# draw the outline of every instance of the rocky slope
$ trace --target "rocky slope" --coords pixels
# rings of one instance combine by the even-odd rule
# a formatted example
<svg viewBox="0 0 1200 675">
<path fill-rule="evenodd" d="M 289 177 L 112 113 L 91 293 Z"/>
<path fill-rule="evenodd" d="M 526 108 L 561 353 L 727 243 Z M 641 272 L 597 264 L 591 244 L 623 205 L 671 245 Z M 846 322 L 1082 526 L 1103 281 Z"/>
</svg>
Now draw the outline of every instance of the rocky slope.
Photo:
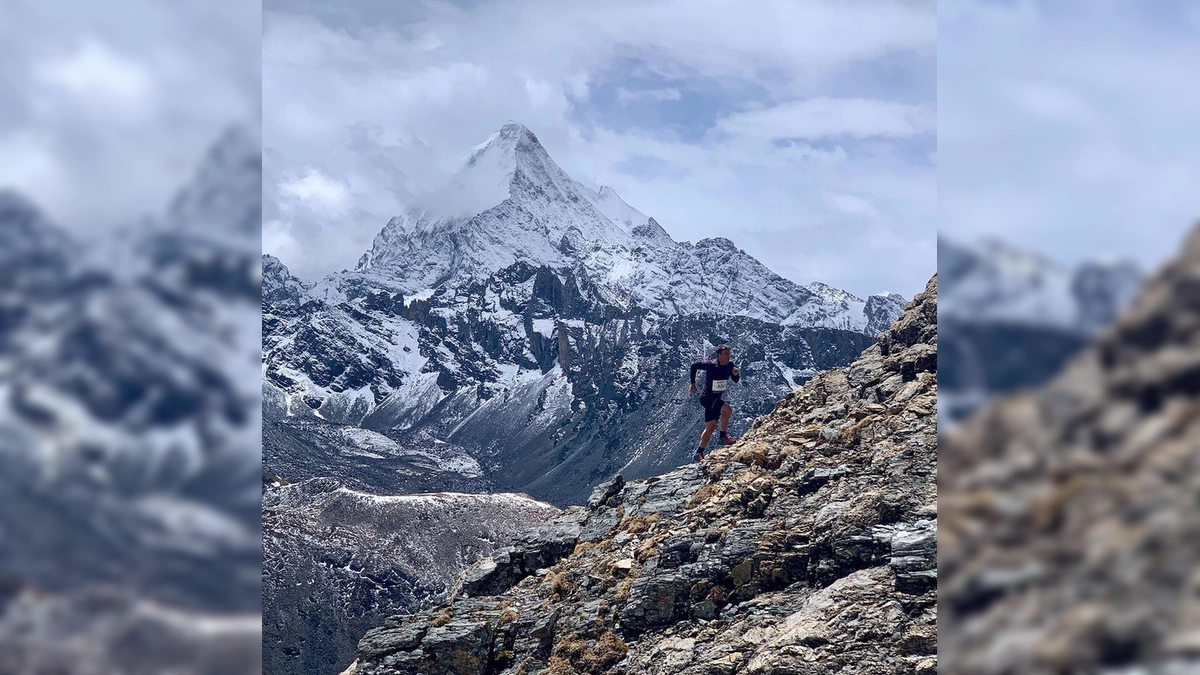
<svg viewBox="0 0 1200 675">
<path fill-rule="evenodd" d="M 556 516 L 559 509 L 518 494 L 425 494 L 398 496 L 376 496 L 349 489 L 332 479 L 314 479 L 265 491 L 263 499 L 263 673 L 334 673 L 354 660 L 357 642 L 363 632 L 394 613 L 417 611 L 441 602 L 447 589 L 462 570 L 520 532 Z"/>
<path fill-rule="evenodd" d="M 1196 560 L 1200 560 L 1200 515 L 1196 503 L 1200 478 L 1200 225 L 1185 243 L 1184 252 L 1149 281 L 1134 304 L 1057 378 L 1038 391 L 992 405 L 944 441 L 939 470 L 941 530 L 939 560 L 942 576 L 942 666 L 947 673 L 1194 672 L 1200 667 L 1200 606 Z"/>
<path fill-rule="evenodd" d="M 653 478 L 626 482 L 620 475 L 598 486 L 585 506 L 577 506 L 462 574 L 447 605 L 413 616 L 397 616 L 364 634 L 352 672 L 363 675 L 406 673 L 673 673 L 936 673 L 936 489 L 937 297 L 936 276 L 890 329 L 851 366 L 825 371 L 777 404 L 738 444 L 714 452 L 706 462 L 687 465 Z"/>
<path fill-rule="evenodd" d="M 1110 325 L 1132 299 L 1144 277 L 1132 263 L 1086 262 L 1071 270 L 1037 255 L 994 240 L 969 246 L 939 236 L 938 259 L 942 298 L 939 315 L 941 342 L 939 349 L 941 429 L 944 433 L 995 396 L 1007 394 L 1041 385 L 1051 378 L 1102 329 Z"/>
<path fill-rule="evenodd" d="M 676 243 L 654 220 L 628 206 L 609 188 L 593 191 L 570 178 L 556 165 L 528 129 L 511 123 L 482 145 L 446 190 L 386 224 L 356 268 L 310 284 L 293 277 L 279 259 L 263 256 L 263 396 L 274 402 L 265 427 L 264 460 L 272 471 L 293 481 L 327 474 L 375 490 L 394 492 L 392 457 L 369 463 L 354 426 L 392 439 L 405 449 L 430 450 L 434 441 L 467 465 L 477 460 L 480 473 L 447 471 L 438 479 L 458 487 L 477 480 L 498 490 L 521 491 L 561 505 L 583 502 L 593 485 L 616 472 L 632 477 L 657 474 L 689 458 L 697 431 L 697 407 L 686 397 L 688 364 L 709 357 L 716 343 L 731 342 L 747 383 L 732 391 L 738 431 L 819 370 L 847 363 L 899 314 L 903 301 L 893 293 L 863 299 L 819 283 L 804 287 L 776 275 L 725 238 Z M 337 457 L 322 474 L 323 453 Z"/>
</svg>

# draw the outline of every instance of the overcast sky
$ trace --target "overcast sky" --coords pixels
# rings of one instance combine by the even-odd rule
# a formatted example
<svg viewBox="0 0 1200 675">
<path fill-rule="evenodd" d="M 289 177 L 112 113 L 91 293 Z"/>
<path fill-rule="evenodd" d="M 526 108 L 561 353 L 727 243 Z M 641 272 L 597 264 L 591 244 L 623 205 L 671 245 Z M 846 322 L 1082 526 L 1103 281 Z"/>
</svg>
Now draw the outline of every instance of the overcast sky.
<svg viewBox="0 0 1200 675">
<path fill-rule="evenodd" d="M 257 130 L 260 102 L 260 56 L 261 5 L 255 0 L 112 0 L 98 3 L 73 0 L 7 0 L 0 14 L 0 176 L 0 188 L 16 188 L 34 199 L 60 226 L 77 231 L 99 231 L 162 211 L 175 192 L 191 177 L 209 144 L 230 124 L 243 123 Z"/>
<path fill-rule="evenodd" d="M 1129 257 L 1148 270 L 1176 252 L 1186 231 L 1200 216 L 1200 21 L 1200 4 L 1192 0 L 1056 0 L 1052 2 L 977 0 L 940 0 L 938 5 L 939 195 L 942 232 L 965 239 L 995 235 L 1069 264 L 1089 258 Z"/>
<path fill-rule="evenodd" d="M 726 2 L 690 0 L 578 2 L 511 0 L 463 3 L 366 0 L 328 2 L 267 0 L 263 17 L 264 251 L 276 254 L 299 275 L 310 279 L 353 265 L 411 193 L 435 186 L 479 143 L 510 119 L 530 126 L 559 165 L 580 182 L 611 186 L 630 204 L 658 220 L 678 241 L 725 235 L 777 272 L 801 283 L 822 280 L 860 295 L 892 290 L 910 296 L 921 289 L 936 267 L 936 9 L 933 0 Z"/>
</svg>

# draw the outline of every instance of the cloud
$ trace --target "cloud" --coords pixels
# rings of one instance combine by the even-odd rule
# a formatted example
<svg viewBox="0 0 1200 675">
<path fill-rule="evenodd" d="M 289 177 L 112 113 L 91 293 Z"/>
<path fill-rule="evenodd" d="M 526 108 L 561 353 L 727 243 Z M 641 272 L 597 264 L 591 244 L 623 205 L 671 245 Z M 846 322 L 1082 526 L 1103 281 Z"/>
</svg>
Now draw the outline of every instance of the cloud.
<svg viewBox="0 0 1200 675">
<path fill-rule="evenodd" d="M 631 90 L 621 86 L 618 90 L 618 100 L 624 103 L 630 103 L 644 101 L 677 101 L 682 99 L 682 95 L 679 89 L 672 87 L 657 89 Z"/>
<path fill-rule="evenodd" d="M 809 99 L 793 101 L 763 109 L 736 113 L 722 118 L 716 125 L 717 132 L 740 136 L 760 141 L 769 141 L 781 139 L 817 139 L 834 136 L 903 138 L 925 133 L 933 133 L 935 126 L 932 113 L 918 106 L 874 99 L 816 97 Z"/>
<path fill-rule="evenodd" d="M 33 65 L 33 76 L 35 81 L 70 96 L 74 104 L 88 106 L 100 113 L 111 111 L 122 113 L 128 112 L 139 118 L 144 118 L 152 101 L 154 83 L 150 72 L 143 64 L 116 51 L 104 42 L 94 37 L 87 37 L 69 51 Z"/>
<path fill-rule="evenodd" d="M 309 169 L 303 175 L 282 182 L 279 187 L 280 194 L 300 201 L 304 207 L 325 212 L 331 215 L 343 215 L 346 211 L 350 195 L 345 182 L 332 180 L 315 169 Z"/>
<path fill-rule="evenodd" d="M 23 186 L 36 185 L 55 186 L 62 183 L 61 176 L 65 172 L 46 140 L 27 130 L 19 130 L 0 137 L 0 157 L 4 157 L 6 161 L 0 162 L 0 186 Z M 57 192 L 43 192 L 42 196 L 60 200 L 64 195 Z"/>
<path fill-rule="evenodd" d="M 969 238 L 996 236 L 1070 264 L 1094 257 L 1128 256 L 1149 269 L 1173 253 L 1183 234 L 1200 213 L 1200 137 L 1194 121 L 1200 116 L 1200 91 L 1191 85 L 1200 55 L 1200 25 L 1187 19 L 1195 12 L 1195 3 L 1165 1 L 1149 3 L 1126 0 L 997 3 L 980 0 L 945 0 L 939 4 L 939 97 L 938 136 L 941 225 L 948 234 Z"/>
<path fill-rule="evenodd" d="M 310 167 L 332 180 L 349 182 L 353 213 L 337 220 L 296 210 L 287 217 L 303 251 L 284 261 L 299 275 L 312 279 L 354 263 L 384 223 L 406 203 L 437 188 L 464 162 L 471 148 L 512 118 L 530 126 L 563 169 L 582 182 L 613 187 L 631 204 L 659 220 L 678 240 L 727 235 L 770 267 L 799 281 L 823 280 L 863 294 L 887 288 L 910 294 L 920 290 L 935 267 L 933 249 L 936 202 L 933 156 L 935 6 L 933 2 L 766 2 L 747 7 L 704 1 L 565 3 L 539 0 L 504 0 L 469 6 L 359 2 L 352 13 L 333 3 L 307 2 L 299 12 L 269 1 L 264 9 L 263 88 L 266 170 L 278 183 Z M 923 259 L 901 265 L 855 243 L 868 225 L 830 203 L 833 194 L 856 195 L 881 211 L 877 226 L 894 230 Z M 815 261 L 845 257 L 834 277 L 821 277 Z"/>
<path fill-rule="evenodd" d="M 148 214 L 161 213 L 176 192 L 191 178 L 206 150 L 230 123 L 258 124 L 260 101 L 260 11 L 257 4 L 236 0 L 199 1 L 119 0 L 101 5 L 60 0 L 17 0 L 7 3 L 0 29 L 0 146 L 4 149 L 5 167 L 0 172 L 2 186 L 23 190 L 66 229 L 100 233 Z"/>
</svg>

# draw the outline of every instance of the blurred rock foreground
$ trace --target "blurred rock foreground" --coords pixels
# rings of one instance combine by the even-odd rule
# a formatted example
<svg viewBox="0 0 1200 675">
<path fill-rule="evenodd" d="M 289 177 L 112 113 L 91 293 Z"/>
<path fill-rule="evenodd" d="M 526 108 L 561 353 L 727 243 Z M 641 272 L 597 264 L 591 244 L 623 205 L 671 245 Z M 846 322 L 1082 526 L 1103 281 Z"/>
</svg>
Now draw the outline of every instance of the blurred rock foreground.
<svg viewBox="0 0 1200 675">
<path fill-rule="evenodd" d="M 345 672 L 366 675 L 402 673 L 677 673 L 936 673 L 937 385 L 936 276 L 879 341 L 850 366 L 823 372 L 759 419 L 741 442 L 713 453 L 705 463 L 688 465 L 649 479 L 625 482 L 619 476 L 597 487 L 586 506 L 576 506 L 468 569 L 458 580 L 445 607 L 392 619 L 362 637 L 356 662 Z"/>
<path fill-rule="evenodd" d="M 993 405 L 943 441 L 940 462 L 941 669 L 948 673 L 1200 672 L 1200 408 L 1200 224 L 1186 241 L 1182 253 L 1148 281 L 1136 302 L 1054 381 L 1040 390 Z"/>
</svg>

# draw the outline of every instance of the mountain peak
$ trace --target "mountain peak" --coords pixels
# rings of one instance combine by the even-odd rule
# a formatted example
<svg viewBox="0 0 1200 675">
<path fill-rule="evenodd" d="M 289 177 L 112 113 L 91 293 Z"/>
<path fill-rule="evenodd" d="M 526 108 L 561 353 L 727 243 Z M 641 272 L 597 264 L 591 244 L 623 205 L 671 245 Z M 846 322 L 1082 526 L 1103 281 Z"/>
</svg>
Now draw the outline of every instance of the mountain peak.
<svg viewBox="0 0 1200 675">
<path fill-rule="evenodd" d="M 527 126 L 515 121 L 510 120 L 498 131 L 501 137 L 523 138 L 538 142 L 535 134 Z"/>
<path fill-rule="evenodd" d="M 499 130 L 491 135 L 483 142 L 473 148 L 464 168 L 475 166 L 480 162 L 482 157 L 494 155 L 501 155 L 515 159 L 520 156 L 543 155 L 545 160 L 550 160 L 548 156 L 537 137 L 529 128 L 522 124 L 514 121 L 509 121 Z"/>
<path fill-rule="evenodd" d="M 832 302 L 845 303 L 856 302 L 860 303 L 864 302 L 862 299 L 844 290 L 829 285 L 823 282 L 815 281 L 806 285 L 806 288 L 822 298 Z"/>
<path fill-rule="evenodd" d="M 10 188 L 0 188 L 0 222 L 8 224 L 21 224 L 42 221 L 43 217 L 41 210 L 26 194 Z"/>
<path fill-rule="evenodd" d="M 238 123 L 225 129 L 214 141 L 205 154 L 191 182 L 176 195 L 170 207 L 170 217 L 174 226 L 203 231 L 216 229 L 221 232 L 257 237 L 261 229 L 262 150 L 260 137 L 253 128 Z"/>
<path fill-rule="evenodd" d="M 294 276 L 283 262 L 273 255 L 263 253 L 261 259 L 262 283 L 262 302 L 275 305 L 296 307 L 303 303 L 303 296 L 309 290 L 310 285 Z"/>
<path fill-rule="evenodd" d="M 534 192 L 544 192 L 550 199 L 566 199 L 571 180 L 564 171 L 555 164 L 531 130 L 519 123 L 511 121 L 474 148 L 461 168 L 446 184 L 417 201 L 420 208 L 436 218 L 469 218 L 497 206 L 533 186 L 537 188 Z"/>
<path fill-rule="evenodd" d="M 710 247 L 732 252 L 736 252 L 739 250 L 733 241 L 725 237 L 713 237 L 702 239 L 696 242 L 696 246 L 701 248 Z"/>
<path fill-rule="evenodd" d="M 0 258 L 14 260 L 24 256 L 35 250 L 64 250 L 68 245 L 68 236 L 50 223 L 39 206 L 23 193 L 9 188 L 0 188 Z"/>
</svg>

